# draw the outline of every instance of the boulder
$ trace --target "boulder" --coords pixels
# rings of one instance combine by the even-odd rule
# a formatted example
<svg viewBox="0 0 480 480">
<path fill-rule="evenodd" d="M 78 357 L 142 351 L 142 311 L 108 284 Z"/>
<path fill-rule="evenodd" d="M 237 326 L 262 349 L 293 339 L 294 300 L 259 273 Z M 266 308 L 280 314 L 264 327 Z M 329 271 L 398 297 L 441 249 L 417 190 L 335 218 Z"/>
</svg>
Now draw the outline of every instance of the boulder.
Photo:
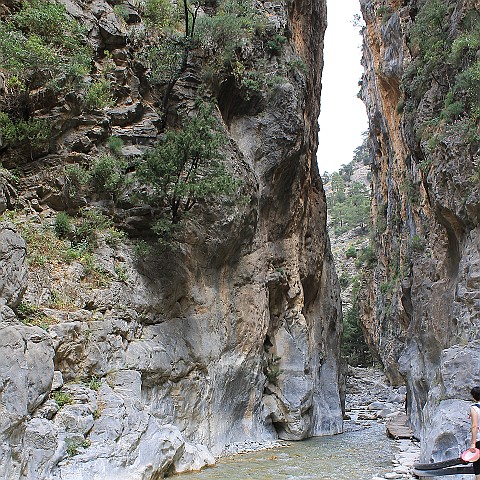
<svg viewBox="0 0 480 480">
<path fill-rule="evenodd" d="M 27 287 L 26 245 L 24 240 L 17 232 L 14 226 L 10 223 L 0 223 L 0 303 L 5 303 L 11 307 L 16 307 L 20 302 Z"/>
</svg>

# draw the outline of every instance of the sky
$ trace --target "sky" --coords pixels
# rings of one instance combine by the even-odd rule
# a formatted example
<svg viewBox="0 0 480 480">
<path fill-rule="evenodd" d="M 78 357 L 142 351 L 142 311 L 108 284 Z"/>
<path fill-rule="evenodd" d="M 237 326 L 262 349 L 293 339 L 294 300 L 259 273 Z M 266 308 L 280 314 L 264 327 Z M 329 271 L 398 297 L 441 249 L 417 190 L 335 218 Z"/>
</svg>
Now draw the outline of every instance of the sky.
<svg viewBox="0 0 480 480">
<path fill-rule="evenodd" d="M 363 69 L 360 63 L 361 59 L 361 46 L 362 40 L 358 27 L 354 27 L 353 22 L 354 14 L 360 14 L 359 0 L 327 0 L 327 15 L 328 25 L 325 36 L 324 59 L 324 67 L 322 79 L 321 110 L 319 120 L 320 131 L 317 158 L 320 173 L 338 171 L 341 165 L 349 163 L 352 159 L 354 149 L 362 143 L 362 133 L 368 129 L 368 123 L 364 103 L 356 97 L 359 90 L 358 82 L 361 77 Z"/>
</svg>

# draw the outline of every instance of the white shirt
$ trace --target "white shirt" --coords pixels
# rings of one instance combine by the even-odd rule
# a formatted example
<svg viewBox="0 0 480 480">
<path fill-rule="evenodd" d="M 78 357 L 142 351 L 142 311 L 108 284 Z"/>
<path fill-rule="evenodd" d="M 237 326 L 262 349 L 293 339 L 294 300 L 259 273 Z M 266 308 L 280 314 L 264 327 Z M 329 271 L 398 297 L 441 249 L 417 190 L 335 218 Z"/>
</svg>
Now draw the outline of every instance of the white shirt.
<svg viewBox="0 0 480 480">
<path fill-rule="evenodd" d="M 477 413 L 479 421 L 479 425 L 480 423 L 480 407 L 478 407 L 475 403 L 472 407 Z M 477 436 L 476 440 L 479 441 L 480 439 L 480 427 L 479 430 L 477 432 Z"/>
</svg>

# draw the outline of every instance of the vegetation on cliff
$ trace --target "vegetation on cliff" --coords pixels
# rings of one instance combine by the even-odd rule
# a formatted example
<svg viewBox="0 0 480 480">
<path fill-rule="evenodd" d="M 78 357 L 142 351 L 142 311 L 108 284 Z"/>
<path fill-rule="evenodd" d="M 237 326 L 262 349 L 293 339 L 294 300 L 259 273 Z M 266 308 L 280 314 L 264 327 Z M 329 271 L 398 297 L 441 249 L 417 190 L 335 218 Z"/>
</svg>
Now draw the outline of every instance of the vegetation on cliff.
<svg viewBox="0 0 480 480">
<path fill-rule="evenodd" d="M 437 100 L 433 105 L 429 116 L 416 124 L 417 137 L 427 144 L 427 162 L 424 167 L 430 163 L 429 154 L 434 155 L 435 149 L 450 136 L 459 135 L 466 144 L 480 140 L 477 127 L 480 116 L 480 61 L 477 56 L 480 45 L 480 13 L 477 8 L 467 6 L 461 13 L 454 1 L 442 0 L 428 0 L 421 5 L 409 30 L 409 47 L 412 54 L 412 59 L 404 73 L 401 84 L 404 95 L 400 108 L 408 115 L 415 115 L 424 96 L 434 83 L 438 87 Z"/>
<path fill-rule="evenodd" d="M 90 146 L 79 148 L 86 155 L 66 167 L 65 176 L 66 209 L 71 214 L 79 214 L 75 201 L 83 196 L 103 200 L 112 199 L 116 206 L 131 208 L 144 207 L 151 210 L 138 235 L 147 234 L 146 224 L 164 243 L 172 241 L 185 224 L 188 212 L 204 212 L 217 201 L 227 200 L 236 194 L 239 184 L 225 168 L 224 156 L 227 145 L 220 114 L 226 122 L 240 103 L 251 109 L 258 108 L 274 86 L 301 65 L 280 66 L 270 60 L 281 53 L 287 38 L 283 28 L 276 26 L 249 2 L 230 0 L 173 3 L 167 0 L 147 0 L 138 4 L 137 12 L 124 5 L 116 5 L 105 32 L 120 32 L 104 52 L 97 52 L 87 27 L 70 16 L 63 5 L 53 1 L 33 1 L 7 4 L 0 19 L 0 87 L 3 93 L 0 100 L 0 146 L 7 168 L 20 167 L 26 158 L 36 159 L 61 152 L 63 138 L 70 123 L 89 123 L 85 115 L 94 115 L 98 121 L 113 108 L 123 105 L 128 99 L 124 88 L 116 84 L 119 70 L 116 47 L 126 44 L 136 53 L 137 63 L 131 66 L 142 83 L 143 94 L 154 110 L 157 141 L 142 150 L 142 156 L 127 157 L 123 152 L 123 144 L 111 145 L 111 138 L 123 143 L 122 136 L 94 139 Z M 174 92 L 186 87 L 191 89 L 193 101 L 180 105 Z M 238 94 L 243 102 L 231 101 Z M 117 218 L 105 209 L 103 214 Z"/>
<path fill-rule="evenodd" d="M 358 296 L 364 270 L 372 268 L 375 264 L 375 256 L 371 243 L 369 210 L 370 212 L 370 197 L 369 144 L 368 137 L 365 133 L 363 143 L 355 149 L 352 161 L 342 166 L 339 171 L 332 174 L 325 172 L 322 176 L 326 188 L 328 211 L 328 226 L 337 272 L 339 278 L 344 315 L 343 320 L 342 355 L 350 365 L 369 365 L 373 363 L 373 359 L 365 340 L 360 317 L 359 300 Z"/>
</svg>

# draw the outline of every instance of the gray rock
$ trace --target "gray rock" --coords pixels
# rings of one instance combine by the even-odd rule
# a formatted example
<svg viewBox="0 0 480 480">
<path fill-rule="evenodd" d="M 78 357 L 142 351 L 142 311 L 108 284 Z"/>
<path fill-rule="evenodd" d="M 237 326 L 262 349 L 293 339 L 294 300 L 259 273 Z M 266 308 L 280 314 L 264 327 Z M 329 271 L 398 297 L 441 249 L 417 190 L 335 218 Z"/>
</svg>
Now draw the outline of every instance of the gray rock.
<svg viewBox="0 0 480 480">
<path fill-rule="evenodd" d="M 2 393 L 0 400 L 0 439 L 4 446 L 0 460 L 0 477 L 5 478 L 19 478 L 20 465 L 25 464 L 26 471 L 32 472 L 29 479 L 34 479 L 33 472 L 48 468 L 48 458 L 55 442 L 53 427 L 45 418 L 28 419 L 48 396 L 53 379 L 53 361 L 54 351 L 48 335 L 41 328 L 19 325 L 3 327 L 0 337 L 0 389 Z"/>
<path fill-rule="evenodd" d="M 8 306 L 14 307 L 19 304 L 27 286 L 26 243 L 20 236 L 13 225 L 9 223 L 0 223 L 0 299 L 4 300 Z"/>
<path fill-rule="evenodd" d="M 54 375 L 51 389 L 54 390 L 56 390 L 62 387 L 64 383 L 62 374 L 60 371 L 56 370 L 55 372 L 54 370 Z"/>
</svg>

